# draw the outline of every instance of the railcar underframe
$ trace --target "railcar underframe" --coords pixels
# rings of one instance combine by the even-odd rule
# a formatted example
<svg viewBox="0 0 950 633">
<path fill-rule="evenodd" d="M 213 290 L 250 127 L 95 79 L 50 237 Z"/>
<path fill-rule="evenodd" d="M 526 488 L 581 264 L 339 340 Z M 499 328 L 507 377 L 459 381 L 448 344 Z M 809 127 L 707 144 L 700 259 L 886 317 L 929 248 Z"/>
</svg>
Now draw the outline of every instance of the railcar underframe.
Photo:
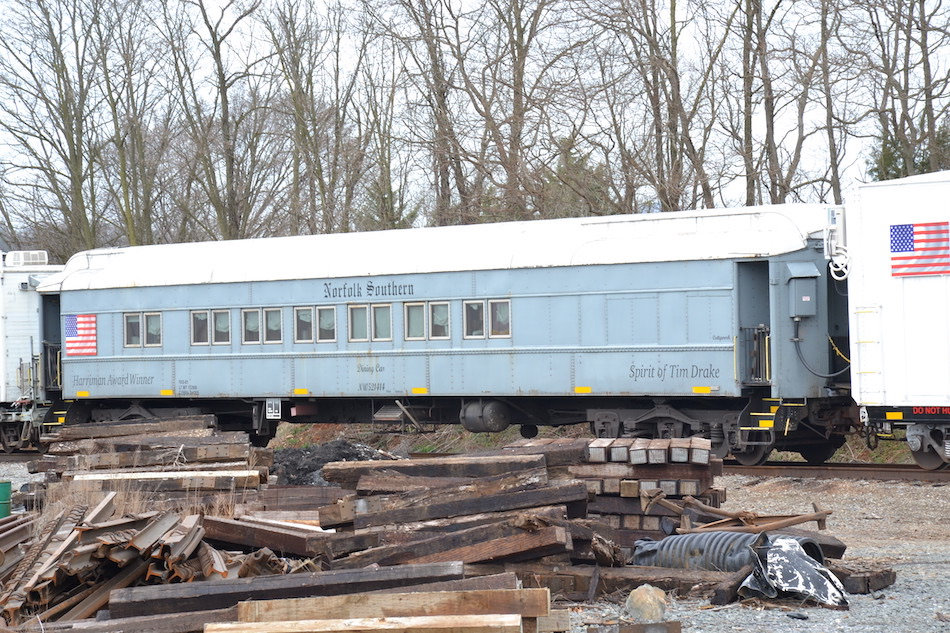
<svg viewBox="0 0 950 633">
<path fill-rule="evenodd" d="M 676 438 L 698 436 L 710 438 L 717 456 L 732 455 L 743 464 L 763 463 L 773 449 L 797 452 L 812 464 L 824 462 L 844 443 L 845 435 L 857 427 L 858 410 L 847 395 L 783 401 L 765 398 L 601 397 L 504 397 L 371 399 L 367 398 L 250 399 L 238 400 L 216 399 L 183 401 L 153 400 L 85 400 L 69 402 L 65 422 L 70 424 L 136 418 L 215 414 L 220 429 L 248 431 L 255 443 L 264 444 L 274 436 L 278 420 L 299 423 L 378 424 L 408 430 L 420 430 L 435 425 L 460 424 L 470 432 L 499 432 L 517 424 L 523 437 L 533 437 L 541 426 L 588 424 L 595 437 Z M 760 410 L 769 410 L 772 423 L 766 426 L 752 416 Z"/>
</svg>

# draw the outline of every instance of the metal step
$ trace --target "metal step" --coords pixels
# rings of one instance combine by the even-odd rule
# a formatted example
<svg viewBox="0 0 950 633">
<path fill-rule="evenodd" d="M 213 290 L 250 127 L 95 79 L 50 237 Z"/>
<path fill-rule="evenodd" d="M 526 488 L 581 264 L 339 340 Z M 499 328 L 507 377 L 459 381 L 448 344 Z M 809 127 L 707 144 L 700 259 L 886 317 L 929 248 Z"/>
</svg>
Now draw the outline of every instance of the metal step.
<svg viewBox="0 0 950 633">
<path fill-rule="evenodd" d="M 401 408 L 396 405 L 388 405 L 382 407 L 373 414 L 373 422 L 404 422 L 405 420 L 404 414 Z"/>
</svg>

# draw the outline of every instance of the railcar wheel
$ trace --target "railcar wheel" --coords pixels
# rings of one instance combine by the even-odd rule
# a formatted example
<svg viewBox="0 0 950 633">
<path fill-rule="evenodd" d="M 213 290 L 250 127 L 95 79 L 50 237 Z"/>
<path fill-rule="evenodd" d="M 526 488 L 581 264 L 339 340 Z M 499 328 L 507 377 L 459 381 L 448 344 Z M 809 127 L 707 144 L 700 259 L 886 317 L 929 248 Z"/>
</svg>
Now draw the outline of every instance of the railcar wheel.
<svg viewBox="0 0 950 633">
<path fill-rule="evenodd" d="M 748 466 L 756 466 L 765 463 L 773 448 L 769 445 L 762 444 L 760 445 L 752 445 L 748 447 L 746 451 L 739 452 L 733 450 L 733 456 L 741 465 Z"/>
<path fill-rule="evenodd" d="M 920 450 L 910 451 L 917 465 L 923 469 L 933 471 L 945 468 L 949 465 L 935 452 L 926 448 Z"/>
</svg>

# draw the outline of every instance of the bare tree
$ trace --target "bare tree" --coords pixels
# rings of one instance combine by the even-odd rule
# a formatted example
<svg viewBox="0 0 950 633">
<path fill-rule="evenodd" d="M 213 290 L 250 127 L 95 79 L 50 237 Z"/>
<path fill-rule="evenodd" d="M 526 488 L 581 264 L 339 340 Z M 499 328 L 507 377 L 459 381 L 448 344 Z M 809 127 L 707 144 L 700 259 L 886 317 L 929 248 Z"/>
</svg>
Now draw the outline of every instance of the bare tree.
<svg viewBox="0 0 950 633">
<path fill-rule="evenodd" d="M 13 157 L 6 161 L 7 211 L 38 237 L 43 235 L 43 245 L 56 259 L 63 259 L 78 250 L 108 243 L 109 237 L 99 233 L 100 219 L 96 160 L 101 149 L 98 82 L 102 53 L 93 28 L 100 18 L 98 2 L 83 0 L 11 0 L 7 5 L 0 46 L 0 125 L 13 146 Z"/>
<path fill-rule="evenodd" d="M 293 219 L 293 232 L 326 233 L 352 230 L 356 213 L 354 207 L 359 186 L 366 171 L 366 130 L 359 111 L 354 103 L 365 55 L 369 34 L 358 29 L 350 30 L 348 8 L 339 3 L 328 6 L 326 15 L 319 15 L 313 6 L 287 0 L 274 7 L 264 20 L 270 43 L 275 52 L 275 70 L 285 96 L 280 104 L 275 104 L 281 116 L 288 124 L 292 183 L 288 201 Z"/>
</svg>

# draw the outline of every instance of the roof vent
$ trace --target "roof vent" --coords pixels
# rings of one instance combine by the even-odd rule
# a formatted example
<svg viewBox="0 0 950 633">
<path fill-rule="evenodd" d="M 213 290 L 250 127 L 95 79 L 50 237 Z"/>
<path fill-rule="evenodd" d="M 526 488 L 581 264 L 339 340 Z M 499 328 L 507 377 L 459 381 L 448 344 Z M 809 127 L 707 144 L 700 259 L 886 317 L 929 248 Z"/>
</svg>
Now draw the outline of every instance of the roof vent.
<svg viewBox="0 0 950 633">
<path fill-rule="evenodd" d="M 48 264 L 48 252 L 41 250 L 32 250 L 30 251 L 13 251 L 6 253 L 4 261 L 5 265 L 9 267 L 34 266 L 42 266 Z"/>
</svg>

